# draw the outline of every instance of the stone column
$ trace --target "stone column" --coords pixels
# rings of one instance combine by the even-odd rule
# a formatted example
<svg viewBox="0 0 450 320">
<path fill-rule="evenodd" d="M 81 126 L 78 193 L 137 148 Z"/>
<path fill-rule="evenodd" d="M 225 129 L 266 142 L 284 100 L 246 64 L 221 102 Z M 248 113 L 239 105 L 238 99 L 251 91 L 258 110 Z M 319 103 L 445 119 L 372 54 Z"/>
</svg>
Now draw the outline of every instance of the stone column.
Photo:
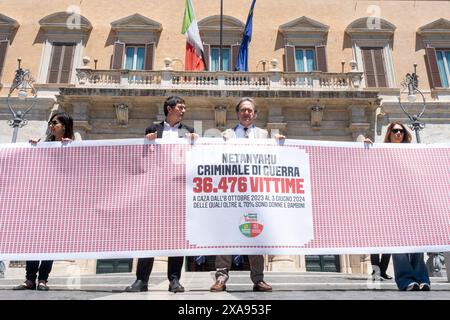
<svg viewBox="0 0 450 320">
<path fill-rule="evenodd" d="M 85 102 L 75 102 L 77 103 L 72 103 L 73 108 L 72 112 L 72 116 L 74 120 L 74 131 L 80 135 L 82 140 L 86 139 L 87 137 L 87 133 L 92 130 L 92 126 L 89 123 L 89 103 Z"/>
<path fill-rule="evenodd" d="M 366 106 L 362 105 L 362 106 L 348 106 L 349 120 L 350 124 L 348 128 L 349 132 L 351 132 L 353 140 L 361 143 L 369 134 L 370 124 L 367 119 L 366 112 Z M 343 261 L 347 261 L 344 269 L 343 267 L 344 272 L 351 273 L 357 273 L 364 274 L 368 273 L 369 268 L 370 264 L 370 255 L 345 255 L 341 256 Z"/>
<path fill-rule="evenodd" d="M 267 128 L 269 131 L 269 135 L 272 136 L 275 134 L 285 134 L 287 124 L 284 120 L 284 116 L 282 114 L 282 109 L 281 107 L 273 106 L 269 106 L 268 113 L 268 117 Z"/>
</svg>

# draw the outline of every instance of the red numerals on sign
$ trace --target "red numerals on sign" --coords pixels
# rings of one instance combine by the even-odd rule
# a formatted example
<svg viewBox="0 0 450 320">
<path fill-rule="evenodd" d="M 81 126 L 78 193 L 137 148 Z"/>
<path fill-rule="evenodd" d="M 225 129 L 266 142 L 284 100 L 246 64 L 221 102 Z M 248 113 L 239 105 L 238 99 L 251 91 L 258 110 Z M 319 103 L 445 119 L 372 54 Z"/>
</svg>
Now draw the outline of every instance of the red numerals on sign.
<svg viewBox="0 0 450 320">
<path fill-rule="evenodd" d="M 201 178 L 197 177 L 193 179 L 194 186 L 193 191 L 195 193 L 216 193 L 220 191 L 225 192 L 223 193 L 230 192 L 247 192 L 247 177 L 222 177 L 216 187 L 213 186 L 213 179 L 209 177 Z"/>
</svg>

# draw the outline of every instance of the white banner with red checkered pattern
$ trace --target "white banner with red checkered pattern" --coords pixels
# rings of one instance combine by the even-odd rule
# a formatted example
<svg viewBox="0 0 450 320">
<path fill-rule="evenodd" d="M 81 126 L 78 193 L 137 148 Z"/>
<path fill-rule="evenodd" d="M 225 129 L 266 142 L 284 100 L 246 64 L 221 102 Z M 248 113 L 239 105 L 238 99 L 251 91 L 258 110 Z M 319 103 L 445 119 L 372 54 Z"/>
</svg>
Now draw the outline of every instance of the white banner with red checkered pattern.
<svg viewBox="0 0 450 320">
<path fill-rule="evenodd" d="M 144 257 L 158 256 L 233 254 L 345 254 L 450 251 L 450 145 L 378 144 L 366 149 L 362 143 L 348 143 L 289 140 L 280 145 L 273 140 L 228 140 L 200 138 L 194 144 L 182 139 L 149 141 L 142 139 L 118 140 L 75 141 L 67 145 L 45 142 L 32 146 L 25 144 L 0 144 L 0 259 L 10 260 Z"/>
</svg>

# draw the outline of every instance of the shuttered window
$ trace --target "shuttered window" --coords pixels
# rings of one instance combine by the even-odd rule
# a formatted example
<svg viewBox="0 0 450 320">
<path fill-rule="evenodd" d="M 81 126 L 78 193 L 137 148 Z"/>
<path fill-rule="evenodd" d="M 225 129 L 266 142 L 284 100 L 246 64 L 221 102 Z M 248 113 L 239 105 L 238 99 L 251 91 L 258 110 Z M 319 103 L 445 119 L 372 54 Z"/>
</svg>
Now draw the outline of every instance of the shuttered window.
<svg viewBox="0 0 450 320">
<path fill-rule="evenodd" d="M 286 72 L 305 72 L 318 71 L 327 72 L 327 68 L 326 53 L 325 46 L 318 46 L 309 48 L 305 47 L 296 47 L 288 44 L 285 48 L 285 68 Z"/>
<path fill-rule="evenodd" d="M 441 74 L 440 69 L 438 65 L 437 53 L 435 48 L 433 47 L 428 46 L 426 49 L 426 54 L 427 66 L 430 78 L 430 86 L 431 88 L 435 88 L 442 87 L 443 84 L 441 80 Z M 442 62 L 444 57 L 441 54 Z M 441 68 L 442 70 L 443 65 L 442 63 Z"/>
<path fill-rule="evenodd" d="M 75 48 L 75 44 L 54 43 L 53 46 L 49 69 L 48 78 L 48 83 L 70 83 Z"/>
<path fill-rule="evenodd" d="M 295 71 L 298 72 L 308 72 L 315 71 L 316 69 L 316 63 L 315 58 L 314 49 L 308 49 L 296 48 L 295 53 Z"/>
<path fill-rule="evenodd" d="M 1 40 L 0 43 L 0 84 L 1 82 L 1 78 L 4 65 L 9 41 L 7 40 Z"/>
<path fill-rule="evenodd" d="M 240 47 L 240 44 L 236 44 L 231 46 L 231 59 L 232 63 L 231 70 L 235 71 L 236 70 L 236 66 L 237 64 Z"/>
<path fill-rule="evenodd" d="M 203 48 L 204 50 L 203 55 L 205 66 L 205 70 L 210 71 L 210 45 L 208 44 L 203 43 Z"/>
<path fill-rule="evenodd" d="M 387 83 L 385 67 L 384 59 L 383 54 L 383 48 L 361 48 L 364 66 L 364 70 L 366 82 L 366 87 L 387 87 Z"/>
<path fill-rule="evenodd" d="M 436 50 L 437 62 L 438 69 L 442 87 L 446 87 L 447 88 L 449 87 L 450 79 L 450 50 Z"/>
<path fill-rule="evenodd" d="M 125 52 L 125 58 L 124 62 L 123 69 L 132 70 L 144 70 L 145 64 L 145 47 L 143 46 L 127 46 Z"/>
<path fill-rule="evenodd" d="M 203 43 L 206 68 L 209 71 L 220 71 L 220 46 L 208 44 Z M 222 46 L 222 67 L 224 71 L 235 71 L 240 45 L 233 45 L 229 46 Z"/>
<path fill-rule="evenodd" d="M 123 42 L 117 41 L 114 45 L 114 50 L 111 63 L 111 69 L 117 69 L 140 70 L 153 70 L 154 66 L 154 43 L 150 43 L 143 45 L 128 45 Z"/>
<path fill-rule="evenodd" d="M 209 71 L 220 71 L 220 47 L 212 46 L 210 48 L 210 56 L 209 60 L 210 62 Z M 222 66 L 224 71 L 232 71 L 231 60 L 230 61 L 231 55 L 231 48 L 229 47 L 222 47 Z"/>
</svg>

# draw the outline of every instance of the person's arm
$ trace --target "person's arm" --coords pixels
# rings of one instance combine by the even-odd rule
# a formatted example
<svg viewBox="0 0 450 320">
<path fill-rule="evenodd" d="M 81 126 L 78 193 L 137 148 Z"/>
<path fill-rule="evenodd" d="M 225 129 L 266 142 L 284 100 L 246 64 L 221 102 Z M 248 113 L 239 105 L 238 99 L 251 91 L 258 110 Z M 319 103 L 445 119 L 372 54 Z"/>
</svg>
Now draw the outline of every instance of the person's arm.
<svg viewBox="0 0 450 320">
<path fill-rule="evenodd" d="M 145 137 L 147 140 L 154 141 L 157 137 L 157 129 L 155 125 L 153 125 L 147 128 L 145 133 Z"/>
</svg>

